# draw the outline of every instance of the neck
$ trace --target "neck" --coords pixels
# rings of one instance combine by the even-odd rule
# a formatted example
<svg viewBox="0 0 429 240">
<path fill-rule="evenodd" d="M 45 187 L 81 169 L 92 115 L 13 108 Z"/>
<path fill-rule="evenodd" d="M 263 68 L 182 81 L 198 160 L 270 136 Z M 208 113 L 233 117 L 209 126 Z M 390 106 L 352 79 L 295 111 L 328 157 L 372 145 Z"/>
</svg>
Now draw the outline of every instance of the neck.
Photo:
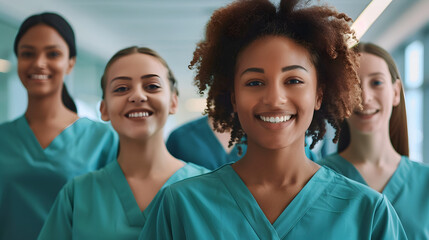
<svg viewBox="0 0 429 240">
<path fill-rule="evenodd" d="M 162 131 L 149 139 L 141 140 L 131 139 L 120 135 L 120 151 L 118 157 L 118 161 L 126 177 L 130 177 L 134 176 L 142 178 L 146 178 L 155 175 L 176 164 L 180 160 L 175 159 L 168 151 L 163 140 Z"/>
<path fill-rule="evenodd" d="M 369 134 L 363 134 L 356 131 L 351 131 L 350 138 L 350 144 L 340 155 L 349 161 L 353 163 L 371 163 L 376 165 L 380 165 L 386 163 L 395 163 L 399 161 L 401 157 L 395 150 L 391 143 L 389 133 L 387 129 L 386 131 Z"/>
<path fill-rule="evenodd" d="M 56 95 L 52 96 L 36 97 L 28 96 L 28 104 L 25 116 L 28 122 L 37 123 L 43 122 L 47 122 L 52 120 L 58 122 L 62 121 L 59 119 L 73 119 L 74 122 L 78 118 L 77 114 L 73 112 L 64 106 L 61 99 L 61 95 Z"/>
<path fill-rule="evenodd" d="M 245 156 L 235 164 L 232 166 L 244 180 L 247 185 L 252 184 L 262 184 L 266 183 L 280 185 L 278 186 L 293 184 L 302 180 L 306 182 L 320 167 L 305 156 L 304 139 L 302 141 L 297 141 L 297 143 L 281 149 L 267 149 L 255 144 L 251 141 L 248 141 L 248 147 Z M 250 178 L 246 178 L 246 176 L 253 176 Z"/>
</svg>

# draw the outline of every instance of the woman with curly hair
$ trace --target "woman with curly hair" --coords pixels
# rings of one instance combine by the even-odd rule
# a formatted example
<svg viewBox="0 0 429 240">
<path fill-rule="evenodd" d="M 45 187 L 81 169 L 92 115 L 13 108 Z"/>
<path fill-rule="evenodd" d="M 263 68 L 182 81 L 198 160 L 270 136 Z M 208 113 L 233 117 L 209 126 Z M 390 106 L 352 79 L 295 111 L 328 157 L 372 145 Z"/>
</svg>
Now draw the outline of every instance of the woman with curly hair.
<svg viewBox="0 0 429 240">
<path fill-rule="evenodd" d="M 212 117 L 218 131 L 232 129 L 230 145 L 237 142 L 245 135 L 247 140 L 247 152 L 238 162 L 224 166 L 211 173 L 181 181 L 166 188 L 157 204 L 158 211 L 151 214 L 141 234 L 140 239 L 397 239 L 406 239 L 402 226 L 393 208 L 384 196 L 311 161 L 305 156 L 304 143 L 306 133 L 314 138 L 311 147 L 325 135 L 325 122 L 330 123 L 337 131 L 334 141 L 338 140 L 338 130 L 341 122 L 360 102 L 359 80 L 355 70 L 357 54 L 348 49 L 346 42 L 352 33 L 348 25 L 350 18 L 326 6 L 309 6 L 297 0 L 282 0 L 278 8 L 268 1 L 260 0 L 236 1 L 215 12 L 207 26 L 205 39 L 198 45 L 190 65 L 197 70 L 196 83 L 201 93 L 208 91 L 206 112 Z"/>
<path fill-rule="evenodd" d="M 349 178 L 368 186 L 379 192 L 383 193 L 389 200 L 400 218 L 409 239 L 429 239 L 429 191 L 429 166 L 409 160 L 409 151 L 406 112 L 403 91 L 399 72 L 393 59 L 387 51 L 372 43 L 360 43 L 355 49 L 361 53 L 358 71 L 363 92 L 362 96 L 363 108 L 355 110 L 351 116 L 344 122 L 344 126 L 339 139 L 338 152 L 325 158 L 319 164 L 327 166 Z"/>
</svg>

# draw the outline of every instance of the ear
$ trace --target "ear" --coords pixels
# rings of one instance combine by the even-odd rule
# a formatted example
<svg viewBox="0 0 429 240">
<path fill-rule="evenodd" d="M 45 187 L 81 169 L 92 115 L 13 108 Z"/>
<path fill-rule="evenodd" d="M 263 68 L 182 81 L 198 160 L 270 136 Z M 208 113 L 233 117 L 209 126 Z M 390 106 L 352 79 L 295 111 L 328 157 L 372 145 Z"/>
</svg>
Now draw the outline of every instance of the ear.
<svg viewBox="0 0 429 240">
<path fill-rule="evenodd" d="M 320 109 L 323 97 L 323 93 L 321 88 L 318 88 L 316 95 L 315 110 L 319 110 Z"/>
<path fill-rule="evenodd" d="M 237 112 L 236 107 L 236 103 L 235 94 L 236 93 L 232 92 L 231 91 L 230 96 L 231 103 L 233 107 L 233 112 Z"/>
<path fill-rule="evenodd" d="M 72 70 L 76 62 L 76 57 L 73 57 L 69 59 L 68 62 L 68 67 L 66 71 L 66 74 L 69 74 Z"/>
<path fill-rule="evenodd" d="M 108 114 L 107 108 L 105 100 L 102 100 L 100 104 L 100 108 L 101 118 L 103 121 L 109 121 L 110 119 L 110 118 Z"/>
<path fill-rule="evenodd" d="M 398 106 L 400 102 L 400 98 L 402 86 L 401 82 L 398 78 L 394 84 L 393 82 L 393 89 L 394 93 L 393 104 L 394 107 Z"/>
<path fill-rule="evenodd" d="M 178 108 L 178 98 L 177 94 L 173 93 L 171 95 L 170 105 L 169 114 L 175 114 L 177 112 Z"/>
</svg>

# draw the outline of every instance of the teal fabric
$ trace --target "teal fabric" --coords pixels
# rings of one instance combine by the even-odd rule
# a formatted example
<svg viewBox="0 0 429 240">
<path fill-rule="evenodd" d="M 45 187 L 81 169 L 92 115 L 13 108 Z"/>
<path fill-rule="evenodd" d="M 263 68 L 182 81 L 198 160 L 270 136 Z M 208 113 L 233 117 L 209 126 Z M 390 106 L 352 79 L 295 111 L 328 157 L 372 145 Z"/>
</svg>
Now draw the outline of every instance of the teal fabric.
<svg viewBox="0 0 429 240">
<path fill-rule="evenodd" d="M 382 193 L 387 197 L 396 211 L 400 219 L 409 239 L 418 240 L 429 239 L 429 166 L 413 161 L 403 155 L 397 169 L 392 176 Z M 332 154 L 319 163 L 327 166 L 349 178 L 365 185 L 368 185 L 356 168 L 349 162 L 338 154 Z"/>
<path fill-rule="evenodd" d="M 394 210 L 385 197 L 369 188 L 348 179 L 325 167 L 320 168 L 273 224 L 270 223 L 244 183 L 230 165 L 226 165 L 214 172 L 182 181 L 165 188 L 154 211 L 149 215 L 147 222 L 140 235 L 140 239 L 265 239 L 337 239 L 358 240 L 373 239 L 382 240 L 407 239 L 400 222 Z"/>
<path fill-rule="evenodd" d="M 66 185 L 60 192 L 40 233 L 39 239 L 101 239 L 105 240 L 112 239 L 137 239 L 146 221 L 146 218 L 158 196 L 157 194 L 154 199 L 142 213 L 135 199 L 131 189 L 117 161 L 114 161 L 101 170 L 77 177 Z M 207 169 L 189 163 L 174 173 L 163 186 L 167 186 L 182 179 L 208 172 Z"/>
<path fill-rule="evenodd" d="M 217 169 L 219 167 L 229 163 L 233 163 L 239 160 L 246 152 L 247 148 L 247 144 L 240 144 L 244 153 L 240 156 L 238 153 L 238 149 L 237 144 L 228 154 L 213 132 L 209 124 L 208 117 L 206 116 L 185 124 L 176 129 L 170 134 L 166 143 L 167 148 L 173 156 L 179 159 L 199 165 L 211 170 Z M 317 156 L 306 145 L 305 150 L 307 157 L 314 161 L 317 161 Z"/>
<path fill-rule="evenodd" d="M 235 162 L 242 157 L 238 153 L 238 149 L 237 144 L 228 154 L 212 131 L 208 121 L 208 117 L 206 116 L 187 123 L 176 129 L 170 134 L 166 143 L 167 148 L 173 156 L 186 162 L 190 162 L 204 167 L 208 169 L 213 170 L 225 164 Z M 247 146 L 242 143 L 243 154 L 246 152 Z"/>
<path fill-rule="evenodd" d="M 95 122 L 86 118 L 81 118 L 61 132 L 50 144 L 47 148 L 42 149 L 24 116 L 11 122 L 0 124 L 0 232 L 0 239 L 36 239 L 39 232 L 58 193 L 66 182 L 76 176 L 104 167 L 107 163 L 116 158 L 118 141 L 117 136 L 108 124 Z"/>
</svg>

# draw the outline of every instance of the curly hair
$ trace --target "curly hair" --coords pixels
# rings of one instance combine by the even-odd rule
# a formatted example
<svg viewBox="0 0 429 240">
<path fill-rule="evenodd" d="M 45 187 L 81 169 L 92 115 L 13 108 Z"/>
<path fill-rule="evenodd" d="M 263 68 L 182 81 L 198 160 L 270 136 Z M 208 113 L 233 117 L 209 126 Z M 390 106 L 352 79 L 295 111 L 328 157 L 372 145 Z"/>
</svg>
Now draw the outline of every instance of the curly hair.
<svg viewBox="0 0 429 240">
<path fill-rule="evenodd" d="M 198 88 L 201 95 L 208 93 L 205 113 L 213 119 L 215 129 L 221 132 L 231 130 L 230 146 L 241 141 L 245 135 L 231 102 L 231 94 L 234 90 L 234 78 L 237 56 L 247 45 L 259 38 L 269 35 L 288 37 L 306 48 L 309 52 L 317 73 L 319 91 L 323 94 L 323 101 L 320 109 L 315 112 L 311 123 L 306 133 L 307 136 L 311 136 L 313 140 L 310 149 L 323 137 L 326 131 L 326 122 L 332 125 L 336 131 L 334 142 L 338 140 L 341 121 L 350 115 L 354 107 L 360 104 L 360 94 L 359 81 L 356 71 L 357 53 L 349 49 L 347 45 L 347 40 L 356 39 L 349 25 L 352 20 L 346 15 L 328 6 L 309 5 L 309 1 L 302 2 L 298 0 L 282 0 L 277 7 L 267 0 L 239 0 L 214 12 L 206 27 L 205 39 L 198 43 L 191 62 L 188 68 L 196 69 L 195 84 Z"/>
</svg>

